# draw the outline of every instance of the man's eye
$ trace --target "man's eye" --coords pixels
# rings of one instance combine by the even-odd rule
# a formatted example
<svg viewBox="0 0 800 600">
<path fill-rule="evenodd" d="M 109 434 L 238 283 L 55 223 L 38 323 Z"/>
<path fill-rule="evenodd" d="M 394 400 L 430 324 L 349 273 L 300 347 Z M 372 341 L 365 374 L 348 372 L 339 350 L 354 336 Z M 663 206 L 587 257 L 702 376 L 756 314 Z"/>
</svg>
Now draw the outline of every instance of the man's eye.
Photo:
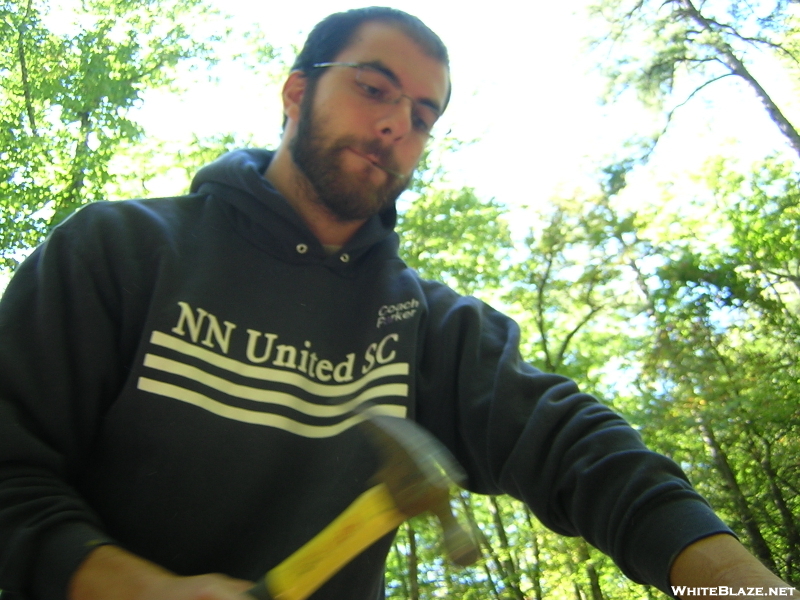
<svg viewBox="0 0 800 600">
<path fill-rule="evenodd" d="M 412 125 L 415 130 L 421 133 L 429 134 L 437 120 L 438 116 L 435 112 L 424 104 L 420 103 L 415 103 L 412 113 Z"/>
<path fill-rule="evenodd" d="M 383 101 L 386 96 L 386 92 L 382 89 L 366 83 L 362 82 L 358 82 L 358 84 L 363 93 L 368 97 L 376 100 Z"/>
<path fill-rule="evenodd" d="M 423 119 L 417 115 L 412 115 L 412 127 L 417 131 L 421 133 L 429 133 L 432 127 Z"/>
</svg>

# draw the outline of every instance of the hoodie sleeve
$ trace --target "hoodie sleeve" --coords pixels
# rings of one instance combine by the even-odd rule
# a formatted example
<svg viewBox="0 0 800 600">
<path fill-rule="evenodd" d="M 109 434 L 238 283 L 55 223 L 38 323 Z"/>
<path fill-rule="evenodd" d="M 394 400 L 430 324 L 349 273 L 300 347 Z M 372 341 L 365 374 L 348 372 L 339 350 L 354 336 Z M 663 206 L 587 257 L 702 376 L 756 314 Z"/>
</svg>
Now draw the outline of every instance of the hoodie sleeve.
<svg viewBox="0 0 800 600">
<path fill-rule="evenodd" d="M 684 547 L 708 535 L 731 532 L 689 483 L 681 469 L 671 460 L 646 448 L 639 435 L 624 419 L 590 396 L 581 392 L 572 380 L 541 372 L 522 361 L 519 352 L 519 330 L 514 322 L 475 299 L 460 297 L 447 288 L 430 283 L 426 289 L 429 302 L 429 315 L 419 375 L 417 410 L 418 420 L 448 445 L 467 470 L 471 490 L 484 494 L 506 493 L 525 502 L 544 525 L 563 535 L 579 536 L 612 557 L 628 578 L 656 586 L 670 595 L 668 576 L 672 561 Z"/>
<path fill-rule="evenodd" d="M 103 217 L 108 209 L 91 205 L 66 221 L 18 268 L 0 303 L 0 511 L 0 588 L 27 598 L 63 600 L 68 579 L 89 551 L 112 540 L 104 533 L 102 523 L 74 488 L 81 465 L 91 447 L 106 408 L 123 384 L 133 344 L 121 331 L 121 321 L 130 319 L 131 311 L 126 309 L 125 284 L 114 274 L 149 267 L 140 260 L 122 264 L 107 240 L 116 238 L 120 247 L 136 243 Z"/>
</svg>

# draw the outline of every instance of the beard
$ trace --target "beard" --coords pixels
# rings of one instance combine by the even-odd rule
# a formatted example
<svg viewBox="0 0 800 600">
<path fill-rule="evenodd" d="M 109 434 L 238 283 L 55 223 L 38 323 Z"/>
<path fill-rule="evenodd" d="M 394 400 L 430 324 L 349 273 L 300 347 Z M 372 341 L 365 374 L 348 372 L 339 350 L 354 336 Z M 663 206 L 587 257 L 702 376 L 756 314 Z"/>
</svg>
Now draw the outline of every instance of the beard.
<svg viewBox="0 0 800 600">
<path fill-rule="evenodd" d="M 316 119 L 311 106 L 313 93 L 304 96 L 301 106 L 301 113 L 296 134 L 290 145 L 292 158 L 306 180 L 318 202 L 324 206 L 340 221 L 365 220 L 393 206 L 397 198 L 407 187 L 411 178 L 400 173 L 391 149 L 384 146 L 379 139 L 361 140 L 353 136 L 344 136 L 330 141 L 323 133 L 323 123 Z M 346 172 L 342 167 L 342 154 L 349 149 L 365 155 L 372 155 L 378 159 L 380 167 L 366 165 L 364 171 Z M 370 178 L 372 168 L 381 168 L 386 176 L 382 184 L 374 184 Z"/>
</svg>

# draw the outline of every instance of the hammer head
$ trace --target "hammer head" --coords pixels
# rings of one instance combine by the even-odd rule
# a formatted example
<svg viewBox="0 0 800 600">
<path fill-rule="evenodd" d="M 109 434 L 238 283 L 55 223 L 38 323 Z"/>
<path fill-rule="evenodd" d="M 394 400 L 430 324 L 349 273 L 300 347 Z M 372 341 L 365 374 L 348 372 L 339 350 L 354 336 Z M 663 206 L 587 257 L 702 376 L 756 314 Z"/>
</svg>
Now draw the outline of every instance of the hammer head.
<svg viewBox="0 0 800 600">
<path fill-rule="evenodd" d="M 387 486 L 398 510 L 410 518 L 426 511 L 431 511 L 437 516 L 444 530 L 445 547 L 449 557 L 454 563 L 465 566 L 475 562 L 480 554 L 476 543 L 453 516 L 450 504 L 450 489 L 466 480 L 464 472 L 446 448 L 432 435 L 412 421 L 393 417 L 377 416 L 366 420 L 360 425 L 374 443 L 382 459 L 382 466 L 374 477 L 374 483 L 382 483 Z"/>
</svg>

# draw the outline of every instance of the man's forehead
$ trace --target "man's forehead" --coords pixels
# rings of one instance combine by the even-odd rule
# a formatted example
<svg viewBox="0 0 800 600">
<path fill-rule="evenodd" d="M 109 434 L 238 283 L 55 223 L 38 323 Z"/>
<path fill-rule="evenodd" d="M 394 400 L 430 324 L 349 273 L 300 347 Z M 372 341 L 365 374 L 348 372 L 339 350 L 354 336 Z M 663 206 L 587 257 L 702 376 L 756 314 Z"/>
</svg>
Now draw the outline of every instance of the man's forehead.
<svg viewBox="0 0 800 600">
<path fill-rule="evenodd" d="M 449 86 L 449 70 L 445 63 L 433 56 L 400 26 L 379 21 L 371 21 L 363 24 L 355 31 L 348 45 L 336 57 L 335 61 L 377 64 L 391 71 L 399 83 L 409 95 L 430 98 L 443 108 Z"/>
</svg>

